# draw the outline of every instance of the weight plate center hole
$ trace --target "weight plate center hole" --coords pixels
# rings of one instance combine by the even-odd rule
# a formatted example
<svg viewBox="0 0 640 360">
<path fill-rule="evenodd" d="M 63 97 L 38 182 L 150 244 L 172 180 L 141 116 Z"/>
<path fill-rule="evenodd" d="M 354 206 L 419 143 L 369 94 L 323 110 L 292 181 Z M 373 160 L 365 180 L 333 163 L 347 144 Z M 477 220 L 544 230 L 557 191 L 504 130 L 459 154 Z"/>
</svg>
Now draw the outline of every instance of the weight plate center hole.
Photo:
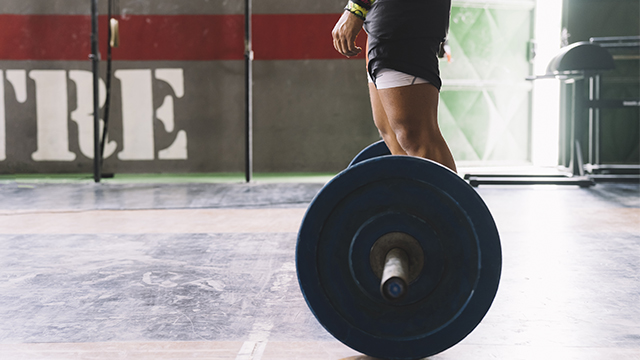
<svg viewBox="0 0 640 360">
<path fill-rule="evenodd" d="M 409 290 L 409 285 L 419 277 L 424 266 L 424 252 L 418 241 L 410 235 L 402 232 L 392 232 L 384 235 L 375 242 L 370 251 L 370 262 L 371 268 L 375 275 L 381 280 L 380 287 L 380 291 L 384 299 L 392 302 L 397 301 L 405 297 Z"/>
</svg>

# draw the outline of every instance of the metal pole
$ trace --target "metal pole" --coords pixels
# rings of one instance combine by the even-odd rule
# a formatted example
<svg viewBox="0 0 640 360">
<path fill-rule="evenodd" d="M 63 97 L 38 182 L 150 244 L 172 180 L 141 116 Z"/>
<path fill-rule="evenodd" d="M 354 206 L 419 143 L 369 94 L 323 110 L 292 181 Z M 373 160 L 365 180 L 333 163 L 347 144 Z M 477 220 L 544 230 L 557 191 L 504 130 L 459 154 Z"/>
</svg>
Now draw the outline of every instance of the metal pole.
<svg viewBox="0 0 640 360">
<path fill-rule="evenodd" d="M 101 180 L 100 160 L 99 112 L 99 80 L 98 69 L 99 61 L 98 38 L 98 15 L 97 0 L 92 0 L 91 5 L 91 24 L 92 28 L 91 41 L 91 53 L 90 57 L 92 62 L 93 82 L 93 94 L 94 128 L 94 180 L 97 184 Z"/>
<path fill-rule="evenodd" d="M 600 165 L 600 107 L 594 109 L 595 121 L 594 126 L 595 130 L 594 135 L 594 160 L 590 163 L 593 165 Z M 600 74 L 596 74 L 594 78 L 595 82 L 594 84 L 595 88 L 594 97 L 595 95 L 595 100 L 600 100 Z"/>
<path fill-rule="evenodd" d="M 252 65 L 253 55 L 251 39 L 251 0 L 245 0 L 245 136 L 245 179 L 247 183 L 252 180 L 253 166 L 253 138 L 252 129 L 253 121 L 252 114 L 253 116 L 252 95 Z"/>
<path fill-rule="evenodd" d="M 107 50 L 106 89 L 106 98 L 104 106 L 104 122 L 103 129 L 100 141 L 100 160 L 99 164 L 101 171 L 104 160 L 104 149 L 106 141 L 107 132 L 107 128 L 109 120 L 111 83 L 112 48 L 112 28 L 111 24 L 112 14 L 112 0 L 108 0 L 107 28 L 108 28 Z"/>
<path fill-rule="evenodd" d="M 380 288 L 381 293 L 384 298 L 389 301 L 395 301 L 404 297 L 408 290 L 409 262 L 408 257 L 405 251 L 399 248 L 395 248 L 386 253 L 385 262 Z"/>
<path fill-rule="evenodd" d="M 594 136 L 595 114 L 595 110 L 593 107 L 589 107 L 588 116 L 589 114 L 589 119 L 588 125 L 589 123 L 588 146 L 588 163 L 592 165 L 594 164 Z M 594 101 L 594 77 L 590 75 L 589 80 L 589 101 Z"/>
<path fill-rule="evenodd" d="M 571 170 L 572 175 L 577 175 L 577 163 L 575 159 L 576 157 L 575 148 L 575 142 L 577 138 L 576 134 L 577 130 L 576 123 L 576 111 L 577 107 L 576 104 L 577 98 L 576 93 L 578 90 L 578 85 L 577 80 L 573 79 L 571 86 L 572 91 L 571 96 L 572 96 L 570 116 L 570 128 L 569 143 L 570 141 L 569 150 L 569 167 Z"/>
</svg>

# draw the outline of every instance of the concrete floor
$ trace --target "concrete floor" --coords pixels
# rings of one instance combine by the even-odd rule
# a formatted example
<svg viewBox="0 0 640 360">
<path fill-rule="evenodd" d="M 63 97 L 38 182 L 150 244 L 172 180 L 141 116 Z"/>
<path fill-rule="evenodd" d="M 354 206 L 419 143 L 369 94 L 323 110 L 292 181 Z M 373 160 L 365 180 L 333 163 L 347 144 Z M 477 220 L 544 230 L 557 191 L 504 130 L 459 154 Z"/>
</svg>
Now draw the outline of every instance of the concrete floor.
<svg viewBox="0 0 640 360">
<path fill-rule="evenodd" d="M 0 359 L 234 359 L 238 360 L 339 359 L 368 359 L 333 339 L 311 315 L 297 285 L 294 262 L 296 233 L 307 204 L 323 184 L 305 183 L 212 184 L 208 183 L 120 183 L 107 181 L 97 185 L 88 181 L 50 182 L 0 180 Z M 540 186 L 502 187 L 480 187 L 478 191 L 490 207 L 501 233 L 504 261 L 501 285 L 493 306 L 479 327 L 459 344 L 431 359 L 451 360 L 514 359 L 640 359 L 640 186 L 636 184 L 601 184 L 592 188 Z"/>
</svg>

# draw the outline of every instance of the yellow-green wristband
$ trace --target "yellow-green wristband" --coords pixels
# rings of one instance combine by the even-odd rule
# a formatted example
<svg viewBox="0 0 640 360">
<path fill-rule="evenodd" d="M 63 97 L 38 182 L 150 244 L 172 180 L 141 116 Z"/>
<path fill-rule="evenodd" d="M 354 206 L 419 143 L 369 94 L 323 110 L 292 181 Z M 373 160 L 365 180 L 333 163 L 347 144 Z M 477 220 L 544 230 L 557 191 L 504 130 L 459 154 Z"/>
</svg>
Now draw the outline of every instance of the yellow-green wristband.
<svg viewBox="0 0 640 360">
<path fill-rule="evenodd" d="M 361 6 L 351 1 L 350 0 L 345 8 L 345 9 L 359 18 L 363 20 L 365 20 L 367 14 L 369 10 L 368 10 Z"/>
</svg>

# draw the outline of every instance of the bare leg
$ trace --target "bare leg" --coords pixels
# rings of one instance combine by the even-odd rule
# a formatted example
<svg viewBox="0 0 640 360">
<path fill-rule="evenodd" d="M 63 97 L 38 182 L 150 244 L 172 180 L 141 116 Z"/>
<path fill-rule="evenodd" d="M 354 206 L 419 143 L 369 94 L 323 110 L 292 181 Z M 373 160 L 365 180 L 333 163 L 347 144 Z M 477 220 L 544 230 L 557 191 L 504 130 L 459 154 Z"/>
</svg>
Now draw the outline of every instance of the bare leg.
<svg viewBox="0 0 640 360">
<path fill-rule="evenodd" d="M 373 83 L 368 83 L 374 122 L 381 136 L 393 155 L 407 155 L 407 154 L 397 141 L 396 136 L 390 125 L 384 108 L 379 98 L 378 91 Z"/>
<path fill-rule="evenodd" d="M 437 162 L 456 172 L 456 166 L 452 155 L 440 131 L 437 120 L 437 109 L 439 94 L 437 88 L 430 84 L 421 84 L 378 90 L 373 84 L 369 85 L 374 121 L 387 145 L 395 156 L 404 154 L 426 158 Z"/>
</svg>

